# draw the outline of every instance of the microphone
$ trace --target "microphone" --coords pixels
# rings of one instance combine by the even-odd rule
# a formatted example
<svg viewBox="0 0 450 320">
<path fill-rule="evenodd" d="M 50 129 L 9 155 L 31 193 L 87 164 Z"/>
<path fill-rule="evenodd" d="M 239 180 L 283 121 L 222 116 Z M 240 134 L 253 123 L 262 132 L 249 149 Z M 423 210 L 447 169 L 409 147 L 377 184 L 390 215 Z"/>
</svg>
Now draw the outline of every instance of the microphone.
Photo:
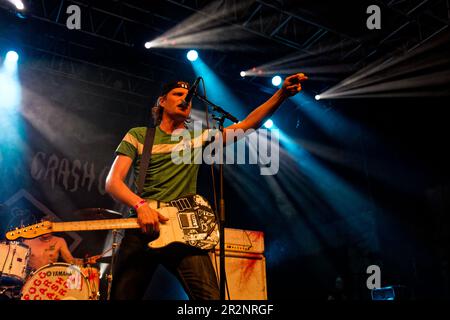
<svg viewBox="0 0 450 320">
<path fill-rule="evenodd" d="M 190 89 L 189 90 L 183 102 L 182 103 L 183 107 L 187 107 L 191 101 L 194 95 L 194 94 L 197 90 L 198 84 L 199 86 L 199 82 L 201 78 L 202 77 L 197 77 L 194 83 Z"/>
</svg>

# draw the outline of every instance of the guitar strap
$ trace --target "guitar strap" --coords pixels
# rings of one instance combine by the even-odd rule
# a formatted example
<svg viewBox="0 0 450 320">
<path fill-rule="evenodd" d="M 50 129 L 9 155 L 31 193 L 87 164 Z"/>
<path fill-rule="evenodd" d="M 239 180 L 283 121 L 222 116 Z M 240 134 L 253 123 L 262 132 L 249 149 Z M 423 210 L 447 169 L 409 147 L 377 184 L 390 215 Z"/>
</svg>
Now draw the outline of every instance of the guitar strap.
<svg viewBox="0 0 450 320">
<path fill-rule="evenodd" d="M 143 189 L 143 187 L 145 180 L 147 169 L 149 165 L 155 133 L 155 128 L 153 127 L 147 127 L 142 156 L 140 166 L 137 188 L 137 193 L 140 197 L 141 196 Z"/>
</svg>

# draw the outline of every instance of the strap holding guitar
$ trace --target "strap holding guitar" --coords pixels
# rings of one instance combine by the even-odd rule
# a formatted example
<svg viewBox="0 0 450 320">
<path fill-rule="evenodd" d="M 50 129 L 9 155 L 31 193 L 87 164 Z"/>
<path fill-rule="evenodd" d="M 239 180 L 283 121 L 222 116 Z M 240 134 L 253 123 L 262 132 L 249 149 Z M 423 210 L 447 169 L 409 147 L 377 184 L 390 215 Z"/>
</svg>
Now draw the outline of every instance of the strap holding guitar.
<svg viewBox="0 0 450 320">
<path fill-rule="evenodd" d="M 143 186 L 145 181 L 146 174 L 150 159 L 151 155 L 152 148 L 154 140 L 155 132 L 155 128 L 153 127 L 147 127 L 142 156 L 140 166 L 137 188 L 137 193 L 140 197 L 141 195 L 143 190 Z"/>
</svg>

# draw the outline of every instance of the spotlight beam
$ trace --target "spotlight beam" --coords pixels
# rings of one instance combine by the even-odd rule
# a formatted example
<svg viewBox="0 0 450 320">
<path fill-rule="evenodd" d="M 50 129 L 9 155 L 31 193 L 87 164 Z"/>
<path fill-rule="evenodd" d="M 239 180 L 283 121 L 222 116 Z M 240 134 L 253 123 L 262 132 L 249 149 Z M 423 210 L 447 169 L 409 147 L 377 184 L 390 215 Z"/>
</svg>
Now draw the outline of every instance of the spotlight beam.
<svg viewBox="0 0 450 320">
<path fill-rule="evenodd" d="M 251 35 L 243 32 L 234 26 L 230 26 L 228 27 L 222 27 L 194 32 L 178 36 L 160 37 L 149 42 L 153 48 L 188 48 L 195 47 L 204 49 L 208 48 L 215 49 L 241 50 L 239 51 L 258 50 L 254 47 L 246 44 L 240 45 L 232 44 L 237 40 L 246 40 Z"/>
<path fill-rule="evenodd" d="M 214 101 L 217 105 L 230 106 L 225 108 L 231 108 L 228 111 L 239 119 L 244 119 L 247 115 L 246 109 L 240 100 L 235 95 L 218 75 L 199 57 L 195 63 L 190 64 L 195 72 L 196 76 L 201 76 L 205 79 L 205 83 L 213 83 L 216 90 L 211 90 L 208 94 L 210 101 Z"/>
<path fill-rule="evenodd" d="M 365 98 L 363 99 L 372 98 L 402 98 L 409 97 L 407 98 L 416 97 L 438 97 L 448 95 L 448 90 L 444 89 L 438 91 L 422 90 L 419 92 L 415 91 L 407 92 L 380 92 L 355 94 L 343 95 L 343 94 L 335 96 L 329 96 L 320 99 L 358 99 Z"/>
<path fill-rule="evenodd" d="M 428 61 L 415 60 L 415 66 L 413 70 L 410 65 L 407 65 L 397 68 L 385 75 L 380 76 L 366 79 L 364 79 L 358 82 L 348 86 L 348 89 L 358 88 L 374 84 L 380 82 L 385 82 L 390 79 L 406 75 L 412 72 L 416 72 L 436 67 L 447 64 L 449 59 L 447 58 L 442 58 Z M 429 60 L 427 56 L 424 58 Z"/>
<path fill-rule="evenodd" d="M 341 65 L 317 66 L 318 67 L 297 67 L 277 69 L 275 68 L 267 70 L 266 68 L 257 67 L 255 72 L 251 69 L 245 71 L 248 76 L 263 76 L 279 74 L 291 74 L 299 72 L 309 73 L 314 75 L 321 74 L 336 74 L 347 73 L 350 71 L 348 65 L 343 64 Z M 259 73 L 259 71 L 260 70 L 263 72 Z"/>
<path fill-rule="evenodd" d="M 433 70 L 438 67 L 449 63 L 448 55 L 442 56 L 428 51 L 438 49 L 438 46 L 446 44 L 450 38 L 450 36 L 446 35 L 432 42 L 413 51 L 410 51 L 400 56 L 393 56 L 381 58 L 362 69 L 321 94 L 322 98 L 329 98 L 372 94 L 376 92 L 380 93 L 403 89 L 411 89 L 433 85 L 445 84 L 448 79 L 447 71 L 437 72 L 433 72 L 423 75 L 407 77 L 409 73 L 415 73 L 429 69 Z M 399 76 L 404 76 L 404 79 L 398 80 Z M 404 92 L 405 96 L 408 96 L 408 92 Z M 424 81 L 420 85 L 418 81 Z M 435 77 L 443 77 L 440 79 Z"/>
<path fill-rule="evenodd" d="M 223 7 L 223 5 L 221 9 L 220 3 L 215 1 L 211 3 L 207 6 L 201 11 L 195 10 L 197 12 L 183 21 L 174 28 L 169 30 L 161 36 L 164 37 L 176 37 L 184 34 L 188 34 L 198 29 L 202 29 L 205 30 L 212 27 L 216 24 L 226 22 L 225 17 L 232 15 L 233 13 L 231 8 L 228 9 Z M 244 2 L 239 2 L 234 9 L 236 11 L 245 10 L 249 6 Z M 177 1 L 171 1 L 169 0 L 167 1 L 177 5 L 180 5 Z M 182 6 L 192 11 L 192 8 L 184 5 L 181 5 Z"/>
<path fill-rule="evenodd" d="M 324 60 L 323 55 L 327 54 L 329 60 L 331 52 L 343 50 L 347 46 L 353 45 L 349 42 L 345 42 L 344 44 L 335 44 L 327 46 L 324 49 L 323 46 L 320 50 L 304 53 L 297 53 L 291 54 L 281 58 L 257 67 L 258 68 L 268 69 L 275 68 L 281 68 L 285 66 L 293 66 L 304 65 L 308 63 L 313 63 L 318 60 Z M 336 52 L 336 56 L 338 56 L 340 52 Z"/>
<path fill-rule="evenodd" d="M 297 190 L 299 185 L 298 181 L 309 182 L 306 192 L 296 192 L 294 199 L 299 199 L 302 203 L 306 203 L 300 198 L 306 194 L 315 196 L 320 205 L 326 205 L 333 209 L 346 224 L 359 235 L 363 235 L 367 233 L 367 223 L 359 223 L 361 218 L 361 210 L 366 210 L 372 207 L 373 203 L 367 195 L 357 189 L 317 161 L 311 154 L 287 135 L 283 133 L 280 136 L 280 141 L 285 147 L 279 151 L 287 151 L 289 157 L 293 159 L 298 169 L 285 178 L 296 178 L 296 188 L 287 188 L 288 191 Z M 299 178 L 299 170 L 302 174 Z M 363 219 L 369 219 L 365 215 Z M 356 221 L 354 217 L 359 217 Z M 305 185 L 301 182 L 300 186 Z"/>
<path fill-rule="evenodd" d="M 450 82 L 450 71 L 441 71 L 443 72 L 438 72 L 420 76 L 377 84 L 351 90 L 347 90 L 343 92 L 330 93 L 326 91 L 326 92 L 320 94 L 321 99 L 339 98 L 354 97 L 374 97 L 378 96 L 373 93 L 386 93 L 397 90 L 420 88 L 431 86 L 443 85 Z M 403 93 L 395 93 L 396 96 L 424 95 L 425 91 L 420 94 L 417 92 L 408 91 Z M 384 96 L 392 96 L 390 93 Z"/>
<path fill-rule="evenodd" d="M 277 60 L 246 70 L 245 71 L 248 75 L 253 76 L 270 75 L 279 73 L 280 74 L 290 74 L 301 71 L 313 74 L 334 74 L 349 73 L 354 70 L 354 66 L 347 64 L 324 65 L 329 59 L 331 62 L 333 57 L 339 58 L 341 52 L 338 52 L 334 55 L 330 56 L 331 53 L 335 51 L 342 50 L 342 47 L 334 44 L 325 48 L 321 48 L 321 50 L 313 53 L 297 53 L 288 55 Z M 332 78 L 325 78 L 325 80 L 334 81 L 340 80 Z M 322 53 L 328 53 L 325 60 Z M 347 41 L 344 45 L 353 45 Z"/>
<path fill-rule="evenodd" d="M 224 17 L 221 11 L 211 6 L 204 8 L 199 9 L 179 2 L 180 1 L 166 0 L 169 2 L 178 6 L 195 12 L 196 14 L 187 19 L 192 18 L 193 23 L 197 23 L 206 17 L 206 19 L 212 19 L 209 17 L 213 16 L 215 22 L 228 25 L 234 25 L 248 33 L 272 41 L 274 41 L 285 46 L 310 54 L 312 54 L 301 46 L 288 41 L 284 41 L 276 37 L 272 37 L 269 35 L 255 29 L 249 28 L 244 25 L 228 21 Z M 235 2 L 232 9 L 222 10 L 228 13 L 226 14 L 235 16 L 237 12 L 241 11 L 244 12 L 248 11 L 249 7 L 249 2 L 245 1 L 239 1 Z M 358 41 L 348 36 L 329 29 L 329 31 L 349 40 Z M 222 1 L 215 1 L 215 3 L 222 4 Z M 281 12 L 280 9 L 275 7 L 278 12 Z M 262 3 L 266 6 L 270 6 L 267 3 Z M 295 18 L 302 19 L 301 17 L 294 16 Z M 169 30 L 167 34 L 168 34 L 174 30 Z M 322 25 L 318 27 L 325 29 Z M 290 13 L 285 13 L 288 15 L 293 15 Z"/>
<path fill-rule="evenodd" d="M 209 33 L 213 35 L 210 40 L 215 39 L 215 44 L 219 46 L 220 38 L 218 35 L 223 36 L 227 35 L 227 36 L 232 38 L 236 36 L 236 30 L 239 29 L 243 30 L 242 26 L 235 24 L 231 24 L 224 19 L 233 13 L 233 10 L 245 10 L 248 6 L 248 4 L 244 2 L 239 2 L 235 8 L 225 8 L 218 2 L 212 2 L 203 9 L 203 11 L 198 11 L 174 27 L 152 41 L 154 42 L 156 47 L 164 46 L 165 41 L 168 45 L 172 41 L 189 46 L 195 46 L 197 43 L 189 43 L 188 41 L 192 40 L 193 35 L 197 34 L 197 41 L 201 43 L 202 38 Z M 222 28 L 216 26 L 220 24 L 225 22 L 229 27 Z M 178 2 L 168 1 L 178 5 L 180 5 Z M 192 10 L 190 7 L 182 5 L 182 6 Z M 233 29 L 235 32 L 231 32 Z"/>
</svg>

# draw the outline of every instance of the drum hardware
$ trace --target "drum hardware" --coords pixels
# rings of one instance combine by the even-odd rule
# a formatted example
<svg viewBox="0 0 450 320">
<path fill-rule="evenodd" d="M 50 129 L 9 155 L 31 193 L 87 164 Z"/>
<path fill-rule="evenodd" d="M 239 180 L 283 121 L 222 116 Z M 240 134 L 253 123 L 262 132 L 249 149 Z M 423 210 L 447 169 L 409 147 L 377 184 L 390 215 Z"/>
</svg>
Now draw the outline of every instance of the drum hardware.
<svg viewBox="0 0 450 320">
<path fill-rule="evenodd" d="M 20 286 L 16 285 L 6 286 L 1 286 L 0 284 L 0 296 L 6 297 L 9 299 L 13 299 L 17 300 L 20 299 Z"/>
<path fill-rule="evenodd" d="M 123 218 L 123 215 L 119 212 L 108 209 L 100 208 L 85 208 L 75 212 L 76 215 L 79 216 L 85 220 L 108 219 L 116 219 Z M 110 263 L 110 268 L 109 272 L 107 276 L 107 300 L 110 300 L 110 295 L 112 284 L 113 278 L 113 274 L 114 260 L 116 249 L 118 245 L 117 240 L 117 236 L 118 230 L 113 228 L 112 232 L 113 238 L 113 242 L 111 248 L 101 254 L 102 256 L 109 251 L 113 251 L 112 252 L 110 257 L 103 257 L 96 260 L 97 263 Z"/>
<path fill-rule="evenodd" d="M 15 247 L 14 247 L 10 263 L 9 269 L 12 269 L 14 258 L 16 254 L 16 250 L 17 251 Z"/>
<path fill-rule="evenodd" d="M 97 263 L 101 263 L 110 264 L 112 260 L 112 256 L 105 256 L 107 257 L 102 257 L 96 260 Z"/>
<path fill-rule="evenodd" d="M 111 257 L 111 262 L 110 269 L 109 273 L 107 277 L 108 284 L 107 293 L 107 300 L 110 300 L 110 296 L 113 278 L 113 270 L 115 259 L 115 252 L 118 245 L 117 240 L 117 233 L 118 233 L 117 229 L 114 229 L 112 230 L 113 240 L 111 248 L 112 253 Z"/>
</svg>

